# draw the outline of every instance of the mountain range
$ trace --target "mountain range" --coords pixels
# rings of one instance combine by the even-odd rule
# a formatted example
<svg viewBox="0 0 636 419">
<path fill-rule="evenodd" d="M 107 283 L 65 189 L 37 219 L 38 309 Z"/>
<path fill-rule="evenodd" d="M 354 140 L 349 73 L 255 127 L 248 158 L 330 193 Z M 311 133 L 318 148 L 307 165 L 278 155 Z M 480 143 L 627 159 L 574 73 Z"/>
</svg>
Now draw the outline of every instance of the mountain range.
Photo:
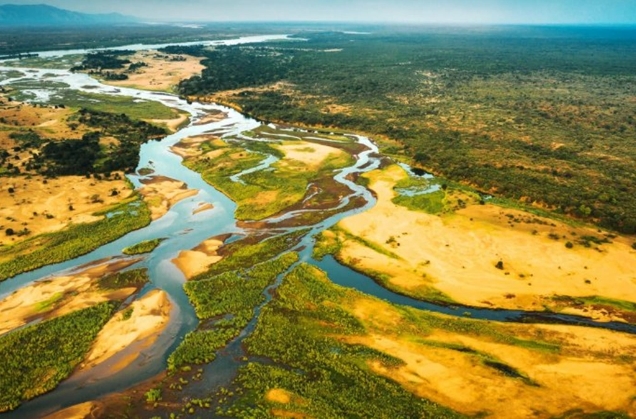
<svg viewBox="0 0 636 419">
<path fill-rule="evenodd" d="M 104 14 L 88 14 L 76 12 L 45 5 L 22 5 L 6 4 L 0 6 L 0 27 L 17 26 L 75 26 L 98 25 L 106 25 L 136 22 L 135 18 L 116 13 Z"/>
</svg>

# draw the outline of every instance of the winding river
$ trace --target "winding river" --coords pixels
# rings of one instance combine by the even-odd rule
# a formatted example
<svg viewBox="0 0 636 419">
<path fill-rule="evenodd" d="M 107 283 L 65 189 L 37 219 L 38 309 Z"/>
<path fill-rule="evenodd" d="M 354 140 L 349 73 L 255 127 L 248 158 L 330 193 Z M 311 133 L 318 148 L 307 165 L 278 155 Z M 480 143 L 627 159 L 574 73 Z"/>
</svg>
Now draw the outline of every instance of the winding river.
<svg viewBox="0 0 636 419">
<path fill-rule="evenodd" d="M 126 355 L 125 351 L 105 363 L 72 376 L 51 392 L 24 404 L 18 409 L 0 416 L 10 418 L 35 417 L 130 387 L 158 374 L 165 369 L 166 359 L 186 334 L 196 328 L 198 321 L 183 289 L 184 275 L 170 262 L 183 250 L 189 250 L 208 238 L 223 234 L 243 234 L 234 217 L 236 206 L 231 200 L 202 180 L 201 176 L 182 165 L 181 158 L 170 151 L 170 147 L 185 138 L 209 132 L 222 132 L 224 136 L 252 139 L 240 133 L 258 127 L 260 123 L 228 108 L 212 104 L 188 103 L 174 95 L 106 86 L 84 74 L 73 74 L 65 70 L 35 69 L 0 67 L 0 71 L 20 71 L 24 75 L 0 82 L 0 86 L 18 81 L 39 80 L 62 83 L 70 89 L 103 94 L 134 97 L 139 100 L 156 101 L 191 114 L 191 124 L 160 141 L 150 141 L 141 147 L 139 168 L 149 167 L 154 170 L 153 176 L 163 176 L 178 180 L 199 191 L 197 195 L 182 201 L 172 207 L 166 215 L 140 230 L 131 233 L 84 256 L 23 274 L 0 283 L 0 299 L 31 283 L 74 271 L 87 264 L 103 263 L 112 258 L 123 258 L 122 249 L 147 239 L 165 238 L 162 244 L 135 266 L 148 268 L 151 282 L 142 290 L 142 294 L 158 288 L 167 292 L 173 306 L 170 323 L 151 348 L 142 350 L 135 361 L 123 370 L 111 374 L 111 367 Z M 350 176 L 379 168 L 378 149 L 369 138 L 352 135 L 366 150 L 358 154 L 352 166 L 334 173 L 334 179 L 350 188 L 350 194 L 342 198 L 337 208 L 343 210 L 353 198 L 362 198 L 367 204 L 351 210 L 345 210 L 312 226 L 297 248 L 302 260 L 323 269 L 335 283 L 396 303 L 444 314 L 496 321 L 554 323 L 591 326 L 636 334 L 636 326 L 618 322 L 601 323 L 582 317 L 552 313 L 445 306 L 420 301 L 391 292 L 367 277 L 339 264 L 331 256 L 319 261 L 313 259 L 314 235 L 332 226 L 345 217 L 367 210 L 375 204 L 375 199 L 369 190 L 349 180 Z M 236 368 L 236 355 L 242 350 L 240 343 L 255 327 L 254 319 L 244 332 L 225 349 L 215 361 L 206 367 L 204 385 L 215 385 L 207 377 L 225 381 Z M 212 42 L 208 44 L 232 44 L 280 39 L 285 36 L 271 36 Z M 223 121 L 197 124 L 209 111 L 221 111 L 228 115 Z M 267 220 L 272 226 L 305 211 L 300 210 Z M 242 174 L 265 169 L 277 159 L 270 155 L 264 163 Z M 83 53 L 87 51 L 44 52 L 40 57 L 52 57 L 66 54 Z M 147 46 L 125 46 L 117 49 L 143 49 L 158 48 L 164 45 Z M 214 209 L 195 214 L 195 209 L 204 204 L 212 204 Z M 132 174 L 129 179 L 138 188 L 144 176 Z M 276 227 L 276 231 L 283 233 L 293 230 Z M 37 97 L 47 97 L 45 92 L 35 92 Z M 241 182 L 241 175 L 236 175 L 234 181 Z"/>
</svg>

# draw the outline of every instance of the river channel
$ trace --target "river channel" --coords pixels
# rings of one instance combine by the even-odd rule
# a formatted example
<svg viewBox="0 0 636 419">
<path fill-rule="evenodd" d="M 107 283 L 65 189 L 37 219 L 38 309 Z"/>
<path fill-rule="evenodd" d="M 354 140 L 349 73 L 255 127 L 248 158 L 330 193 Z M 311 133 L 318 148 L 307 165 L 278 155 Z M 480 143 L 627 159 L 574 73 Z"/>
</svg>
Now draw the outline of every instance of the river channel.
<svg viewBox="0 0 636 419">
<path fill-rule="evenodd" d="M 141 101 L 154 101 L 190 113 L 191 121 L 188 126 L 159 141 L 150 141 L 141 147 L 139 168 L 152 168 L 152 176 L 163 176 L 184 182 L 189 188 L 199 190 L 198 194 L 173 206 L 166 215 L 147 226 L 78 258 L 23 274 L 0 283 L 0 298 L 36 281 L 49 279 L 75 271 L 88 264 L 103 263 L 114 258 L 123 258 L 122 249 L 148 239 L 165 238 L 161 245 L 134 266 L 148 268 L 150 283 L 142 290 L 142 294 L 157 289 L 167 291 L 173 306 L 170 323 L 152 347 L 141 351 L 135 361 L 123 370 L 111 374 L 111 368 L 124 354 L 70 377 L 51 392 L 24 404 L 18 409 L 0 416 L 10 418 L 35 417 L 131 387 L 160 373 L 166 368 L 166 359 L 187 333 L 195 329 L 198 323 L 195 313 L 183 289 L 184 277 L 171 261 L 182 251 L 191 249 L 208 238 L 224 234 L 237 235 L 245 234 L 234 217 L 236 206 L 234 202 L 205 182 L 199 174 L 183 166 L 181 158 L 170 151 L 170 147 L 185 138 L 212 132 L 224 132 L 223 136 L 232 137 L 257 127 L 262 124 L 231 109 L 213 104 L 189 103 L 173 95 L 104 85 L 85 74 L 74 74 L 66 70 L 36 69 L 0 67 L 0 72 L 17 70 L 24 75 L 0 82 L 1 85 L 24 81 L 40 81 L 63 83 L 66 89 L 111 95 L 131 97 Z M 334 172 L 334 179 L 350 188 L 350 194 L 342 198 L 337 208 L 344 209 L 353 198 L 362 198 L 367 204 L 351 210 L 344 210 L 310 227 L 298 247 L 302 261 L 315 265 L 327 272 L 333 282 L 396 303 L 449 315 L 503 322 L 555 323 L 591 326 L 636 334 L 636 326 L 618 322 L 602 323 L 582 317 L 541 312 L 530 312 L 448 306 L 419 301 L 392 292 L 382 287 L 371 279 L 340 264 L 330 256 L 319 262 L 313 259 L 314 236 L 348 216 L 367 210 L 375 204 L 375 198 L 368 189 L 351 181 L 350 176 L 373 170 L 380 165 L 378 149 L 368 137 L 350 135 L 367 150 L 358 154 L 353 166 Z M 273 36 L 208 42 L 213 45 L 263 41 L 285 37 Z M 276 227 L 276 232 L 283 234 L 295 229 L 281 229 L 276 223 L 304 212 L 300 210 L 266 220 Z M 222 121 L 198 124 L 211 111 L 222 111 L 228 116 Z M 269 155 L 265 162 L 249 171 L 266 170 L 277 158 Z M 87 51 L 43 52 L 40 57 L 53 57 L 65 54 L 85 53 Z M 140 187 L 144 176 L 136 174 L 128 176 L 135 187 Z M 141 46 L 122 46 L 120 49 L 155 49 L 163 45 Z M 196 213 L 201 204 L 213 204 L 213 210 Z M 38 98 L 48 97 L 55 92 L 45 90 L 33 94 Z M 209 368 L 227 368 L 215 361 Z M 238 174 L 233 181 L 243 182 Z M 247 140 L 252 137 L 240 136 Z"/>
</svg>

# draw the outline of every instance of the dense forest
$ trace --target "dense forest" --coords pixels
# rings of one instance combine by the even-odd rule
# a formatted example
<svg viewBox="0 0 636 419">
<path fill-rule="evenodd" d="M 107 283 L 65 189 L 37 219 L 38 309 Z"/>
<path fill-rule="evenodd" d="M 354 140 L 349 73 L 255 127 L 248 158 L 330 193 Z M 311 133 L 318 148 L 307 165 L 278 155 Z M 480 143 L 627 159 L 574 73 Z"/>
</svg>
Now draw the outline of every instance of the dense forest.
<svg viewBox="0 0 636 419">
<path fill-rule="evenodd" d="M 203 74 L 180 83 L 181 94 L 239 105 L 245 112 L 262 119 L 367 132 L 377 138 L 398 141 L 385 149 L 386 153 L 407 156 L 427 170 L 471 185 L 485 192 L 544 207 L 627 233 L 636 233 L 636 119 L 636 74 L 636 32 L 633 28 L 499 27 L 454 29 L 412 28 L 368 34 L 349 34 L 337 32 L 311 32 L 297 34 L 300 41 L 217 48 L 211 51 L 196 50 L 207 57 Z"/>
</svg>

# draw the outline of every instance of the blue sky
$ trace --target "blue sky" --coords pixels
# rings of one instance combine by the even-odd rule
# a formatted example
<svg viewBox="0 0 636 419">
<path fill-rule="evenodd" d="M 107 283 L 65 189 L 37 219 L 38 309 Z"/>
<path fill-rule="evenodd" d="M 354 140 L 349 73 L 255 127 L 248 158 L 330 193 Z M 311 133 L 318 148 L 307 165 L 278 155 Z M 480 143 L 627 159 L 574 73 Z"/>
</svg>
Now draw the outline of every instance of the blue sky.
<svg viewBox="0 0 636 419">
<path fill-rule="evenodd" d="M 530 24 L 571 23 L 599 24 L 608 23 L 623 23 L 636 24 L 636 0 L 365 0 L 164 0 L 9 0 L 5 3 L 22 4 L 45 4 L 77 11 L 102 13 L 118 12 L 151 20 L 196 21 L 286 20 L 325 21 L 417 22 L 428 23 L 526 23 Z"/>
</svg>

